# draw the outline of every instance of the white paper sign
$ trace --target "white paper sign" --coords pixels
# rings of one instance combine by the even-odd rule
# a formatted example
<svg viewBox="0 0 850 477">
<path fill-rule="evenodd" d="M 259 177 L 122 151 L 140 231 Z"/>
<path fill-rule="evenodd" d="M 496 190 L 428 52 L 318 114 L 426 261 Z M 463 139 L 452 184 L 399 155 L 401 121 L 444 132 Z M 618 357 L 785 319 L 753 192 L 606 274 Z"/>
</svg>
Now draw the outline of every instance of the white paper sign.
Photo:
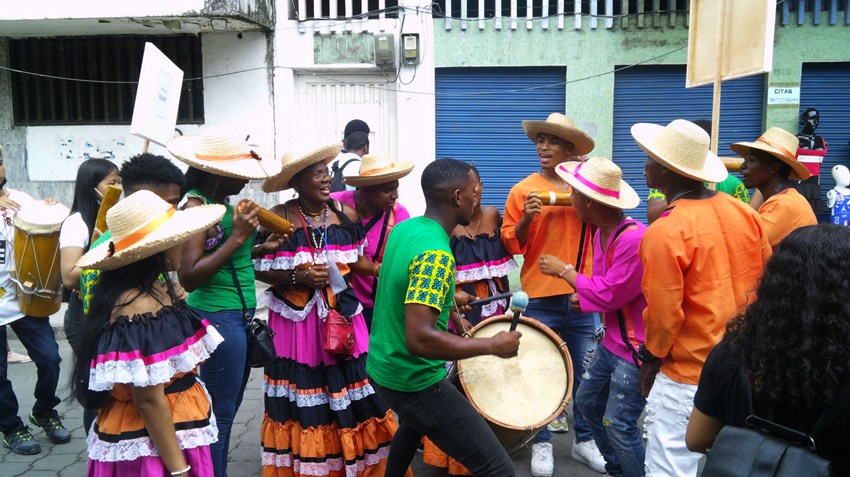
<svg viewBox="0 0 850 477">
<path fill-rule="evenodd" d="M 179 68 L 151 43 L 146 42 L 135 102 L 133 116 L 131 124 L 131 133 L 164 146 L 174 135 L 175 128 L 182 87 L 183 71 Z"/>
<path fill-rule="evenodd" d="M 800 104 L 800 87 L 768 87 L 768 104 Z"/>
</svg>

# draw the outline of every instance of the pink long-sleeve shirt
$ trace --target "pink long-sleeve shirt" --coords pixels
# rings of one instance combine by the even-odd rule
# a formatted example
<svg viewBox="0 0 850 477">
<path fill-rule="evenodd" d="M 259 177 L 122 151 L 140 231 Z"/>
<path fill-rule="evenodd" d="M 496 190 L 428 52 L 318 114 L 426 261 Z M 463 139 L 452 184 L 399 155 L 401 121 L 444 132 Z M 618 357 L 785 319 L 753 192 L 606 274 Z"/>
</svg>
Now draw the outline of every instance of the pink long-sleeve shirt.
<svg viewBox="0 0 850 477">
<path fill-rule="evenodd" d="M 628 218 L 621 226 L 626 228 L 615 238 L 616 229 L 610 234 L 603 250 L 601 242 L 601 232 L 597 230 L 593 239 L 593 276 L 577 275 L 576 286 L 582 312 L 603 312 L 606 331 L 602 345 L 611 352 L 629 362 L 633 362 L 632 347 L 636 350 L 645 337 L 642 316 L 647 304 L 641 289 L 643 266 L 639 255 L 640 243 L 646 229 L 644 223 Z M 623 314 L 623 325 L 621 326 L 618 311 Z"/>
</svg>

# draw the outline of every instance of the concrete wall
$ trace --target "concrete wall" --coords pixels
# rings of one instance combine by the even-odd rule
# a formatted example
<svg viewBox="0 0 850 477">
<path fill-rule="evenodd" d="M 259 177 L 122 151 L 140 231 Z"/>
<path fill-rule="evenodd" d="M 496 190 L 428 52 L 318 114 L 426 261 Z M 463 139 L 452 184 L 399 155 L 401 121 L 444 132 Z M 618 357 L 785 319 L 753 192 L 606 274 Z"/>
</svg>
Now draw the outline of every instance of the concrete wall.
<svg viewBox="0 0 850 477">
<path fill-rule="evenodd" d="M 104 157 L 119 164 L 132 155 L 141 152 L 143 139 L 130 135 L 129 126 L 59 126 L 13 127 L 9 72 L 0 70 L 0 136 L 10 186 L 24 190 L 37 197 L 53 196 L 66 204 L 71 204 L 73 193 L 73 181 L 80 163 L 87 157 Z M 202 35 L 203 72 L 205 76 L 257 68 L 261 69 L 204 80 L 205 121 L 207 125 L 225 126 L 251 136 L 250 142 L 258 144 L 270 153 L 274 153 L 274 98 L 272 88 L 272 70 L 266 68 L 269 58 L 267 34 L 246 32 L 239 38 L 235 32 Z M 259 191 L 259 184 L 253 184 L 242 194 L 268 205 L 274 202 Z M 7 40 L 0 38 L 0 65 L 8 65 Z M 177 124 L 183 135 L 196 133 L 199 126 Z M 150 152 L 170 157 L 165 149 L 151 143 Z"/>
<path fill-rule="evenodd" d="M 537 21 L 533 30 L 495 30 L 492 21 L 487 21 L 487 29 L 470 28 L 464 31 L 457 28 L 446 32 L 443 20 L 436 20 L 435 45 L 437 67 L 524 66 L 566 66 L 567 71 L 565 91 L 567 111 L 581 128 L 595 137 L 597 154 L 610 157 L 613 139 L 613 99 L 615 74 L 610 74 L 615 68 L 636 63 L 649 64 L 686 64 L 688 30 L 684 25 L 684 19 L 681 15 L 675 28 L 651 28 L 622 30 L 588 29 L 586 20 L 583 30 L 541 30 Z M 768 86 L 799 86 L 803 62 L 850 61 L 850 28 L 842 25 L 827 25 L 813 26 L 808 22 L 803 26 L 776 27 L 773 72 L 768 75 Z M 783 127 L 796 131 L 798 105 L 772 105 L 766 108 L 766 125 Z"/>
</svg>

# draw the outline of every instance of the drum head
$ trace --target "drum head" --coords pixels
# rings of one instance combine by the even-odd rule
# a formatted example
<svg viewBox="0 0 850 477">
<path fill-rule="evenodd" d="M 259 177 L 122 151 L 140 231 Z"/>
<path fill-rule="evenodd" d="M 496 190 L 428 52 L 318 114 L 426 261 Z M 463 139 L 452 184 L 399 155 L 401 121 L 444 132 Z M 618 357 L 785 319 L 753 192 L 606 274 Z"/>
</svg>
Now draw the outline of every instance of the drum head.
<svg viewBox="0 0 850 477">
<path fill-rule="evenodd" d="M 48 205 L 42 201 L 38 201 L 33 203 L 29 203 L 15 214 L 14 223 L 15 227 L 31 235 L 47 234 L 51 234 L 59 231 L 64 220 L 70 213 L 67 207 L 58 203 Z"/>
<path fill-rule="evenodd" d="M 468 398 L 485 418 L 501 426 L 517 429 L 531 429 L 541 427 L 552 420 L 565 406 L 571 394 L 572 372 L 570 359 L 562 340 L 551 330 L 535 320 L 524 317 L 516 329 L 522 333 L 518 357 L 504 359 L 494 356 L 482 356 L 458 361 L 460 381 Z M 509 331 L 510 317 L 494 317 L 479 324 L 473 331 L 474 338 L 490 337 L 501 331 Z"/>
</svg>

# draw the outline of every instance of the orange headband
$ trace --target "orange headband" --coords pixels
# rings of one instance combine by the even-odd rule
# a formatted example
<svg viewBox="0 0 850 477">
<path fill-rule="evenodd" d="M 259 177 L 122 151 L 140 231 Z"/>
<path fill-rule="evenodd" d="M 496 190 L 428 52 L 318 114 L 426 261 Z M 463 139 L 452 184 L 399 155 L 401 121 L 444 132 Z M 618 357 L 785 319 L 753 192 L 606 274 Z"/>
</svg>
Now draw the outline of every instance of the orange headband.
<svg viewBox="0 0 850 477">
<path fill-rule="evenodd" d="M 770 141 L 763 136 L 759 138 L 758 137 L 757 142 L 762 142 L 778 150 L 785 155 L 791 158 L 795 158 L 795 154 L 789 151 L 781 146 L 775 144 Z"/>
<path fill-rule="evenodd" d="M 385 167 L 376 169 L 372 169 L 364 172 L 362 172 L 358 175 L 363 176 L 369 176 L 378 174 L 389 171 L 395 169 L 395 164 Z"/>
<path fill-rule="evenodd" d="M 240 153 L 229 155 L 224 156 L 218 155 L 211 155 L 203 154 L 196 152 L 195 155 L 196 159 L 204 160 L 226 162 L 236 161 L 244 159 L 255 159 L 260 160 L 261 158 L 257 153 L 252 150 L 246 153 Z"/>
<path fill-rule="evenodd" d="M 110 247 L 113 253 L 122 251 L 137 243 L 172 217 L 176 211 L 174 207 L 170 207 L 170 208 L 140 229 L 117 242 L 114 242 L 114 247 Z"/>
</svg>

